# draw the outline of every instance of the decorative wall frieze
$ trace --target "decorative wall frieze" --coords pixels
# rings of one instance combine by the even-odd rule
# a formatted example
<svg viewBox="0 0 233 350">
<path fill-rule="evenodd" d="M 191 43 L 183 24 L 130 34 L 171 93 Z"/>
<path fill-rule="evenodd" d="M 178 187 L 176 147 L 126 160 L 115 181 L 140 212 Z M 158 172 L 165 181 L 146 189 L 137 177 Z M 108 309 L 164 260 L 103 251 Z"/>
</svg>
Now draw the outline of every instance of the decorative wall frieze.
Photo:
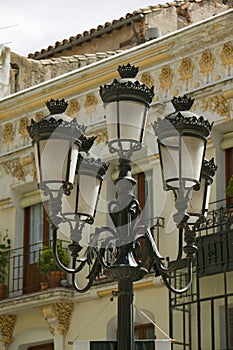
<svg viewBox="0 0 233 350">
<path fill-rule="evenodd" d="M 212 71 L 213 73 L 214 68 L 215 58 L 213 54 L 210 50 L 206 50 L 202 52 L 199 62 L 200 70 L 203 75 L 205 75 L 206 78 L 206 82 L 209 83 L 209 76 Z"/>
<path fill-rule="evenodd" d="M 55 335 L 56 331 L 65 338 L 68 330 L 73 309 L 73 304 L 71 303 L 54 303 L 54 304 L 43 306 L 40 307 L 40 310 L 48 325 L 51 333 L 54 337 Z"/>
<path fill-rule="evenodd" d="M 19 180 L 24 181 L 27 174 L 27 173 L 19 158 L 18 159 L 10 160 L 2 163 L 2 165 L 6 173 L 7 174 L 12 176 L 18 179 Z"/>
<path fill-rule="evenodd" d="M 6 174 L 12 176 L 10 177 L 15 178 L 21 181 L 25 181 L 28 174 L 32 174 L 30 175 L 35 179 L 36 175 L 36 171 L 34 162 L 34 158 L 33 154 L 23 157 L 19 157 L 5 161 L 4 161 L 0 164 L 3 168 Z"/>
<path fill-rule="evenodd" d="M 201 107 L 203 111 L 211 110 L 212 111 L 223 117 L 228 121 L 231 119 L 231 114 L 230 116 L 231 108 L 230 104 L 228 101 L 223 95 L 217 95 L 215 96 L 214 96 L 202 99 L 202 103 Z"/>
<path fill-rule="evenodd" d="M 98 103 L 98 99 L 97 98 L 94 94 L 90 93 L 91 94 L 87 94 L 86 97 L 84 104 L 84 107 L 87 115 L 90 116 L 94 114 L 96 110 L 96 107 Z"/>
<path fill-rule="evenodd" d="M 141 82 L 150 88 L 154 85 L 154 80 L 150 73 L 146 72 L 142 74 L 140 80 Z"/>
<path fill-rule="evenodd" d="M 97 145 L 101 143 L 106 143 L 106 142 L 108 139 L 108 135 L 107 130 L 103 130 L 99 131 L 95 136 L 96 136 L 95 144 Z"/>
<path fill-rule="evenodd" d="M 23 145 L 25 145 L 29 139 L 29 136 L 27 128 L 28 124 L 28 119 L 25 117 L 24 117 L 20 119 L 19 124 L 19 133 L 21 136 L 23 140 Z"/>
<path fill-rule="evenodd" d="M 14 329 L 16 322 L 17 318 L 16 315 L 0 315 L 0 328 L 1 342 L 4 347 L 8 347 L 13 341 L 13 335 Z"/>
<path fill-rule="evenodd" d="M 168 94 L 168 90 L 171 89 L 172 85 L 173 79 L 174 74 L 172 69 L 169 65 L 165 65 L 164 68 L 163 66 L 159 75 L 159 81 L 161 89 L 165 92 L 165 96 L 166 98 Z"/>
<path fill-rule="evenodd" d="M 3 128 L 2 134 L 3 138 L 3 142 L 6 146 L 8 151 L 10 150 L 10 146 L 14 139 L 15 132 L 15 128 L 14 128 L 12 123 L 6 123 Z"/>
<path fill-rule="evenodd" d="M 190 82 L 193 78 L 194 65 L 192 61 L 188 56 L 187 58 L 183 58 L 178 69 L 178 73 L 179 71 L 181 81 L 183 81 L 184 82 L 186 91 L 188 90 L 189 84 L 189 80 Z"/>
<path fill-rule="evenodd" d="M 77 117 L 78 114 L 81 108 L 80 104 L 77 99 L 73 99 L 69 101 L 69 104 L 66 110 L 66 114 L 71 117 Z"/>
<path fill-rule="evenodd" d="M 224 44 L 222 49 L 220 53 L 221 61 L 223 66 L 227 69 L 228 75 L 229 77 L 231 72 L 231 66 L 233 69 L 233 46 L 231 42 L 229 42 Z"/>
</svg>

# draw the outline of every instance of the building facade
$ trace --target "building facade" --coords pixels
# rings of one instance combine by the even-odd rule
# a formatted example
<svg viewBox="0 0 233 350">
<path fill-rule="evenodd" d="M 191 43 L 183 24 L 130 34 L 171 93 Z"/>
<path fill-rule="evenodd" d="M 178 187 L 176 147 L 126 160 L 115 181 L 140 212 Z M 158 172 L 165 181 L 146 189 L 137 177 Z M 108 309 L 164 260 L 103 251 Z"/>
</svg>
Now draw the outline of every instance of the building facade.
<svg viewBox="0 0 233 350">
<path fill-rule="evenodd" d="M 39 120 L 48 114 L 45 102 L 52 98 L 59 99 L 63 98 L 69 102 L 67 114 L 87 126 L 87 134 L 97 136 L 92 150 L 93 154 L 112 163 L 103 187 L 94 225 L 87 228 L 87 237 L 93 233 L 95 226 L 106 224 L 106 204 L 113 194 L 112 179 L 116 178 L 115 160 L 106 147 L 107 135 L 103 108 L 98 86 L 111 82 L 117 75 L 117 66 L 130 62 L 140 68 L 138 79 L 150 87 L 155 85 L 155 94 L 150 111 L 142 150 L 138 152 L 133 160 L 133 172 L 138 181 L 137 189 L 147 222 L 154 226 L 154 234 L 163 256 L 173 260 L 176 256 L 177 234 L 172 218 L 173 212 L 172 195 L 162 190 L 158 152 L 151 125 L 159 117 L 167 115 L 172 109 L 171 98 L 187 94 L 196 100 L 191 110 L 215 123 L 207 148 L 207 159 L 214 158 L 218 168 L 211 191 L 210 210 L 214 218 L 206 222 L 199 234 L 199 249 L 192 290 L 180 297 L 170 296 L 160 279 L 152 274 L 135 283 L 135 333 L 137 338 L 165 338 L 164 333 L 176 339 L 173 349 L 229 349 L 233 347 L 232 340 L 233 331 L 231 320 L 233 287 L 232 283 L 231 210 L 225 208 L 230 202 L 225 200 L 227 180 L 232 176 L 233 118 L 232 110 L 233 100 L 233 43 L 230 28 L 233 16 L 233 10 L 228 10 L 219 14 L 121 52 L 116 51 L 98 59 L 98 55 L 92 55 L 95 61 L 74 68 L 79 58 L 74 58 L 72 69 L 53 76 L 44 62 L 22 59 L 27 64 L 20 71 L 33 64 L 42 80 L 34 75 L 21 91 L 11 94 L 8 82 L 15 87 L 21 80 L 17 81 L 17 66 L 11 64 L 20 58 L 9 53 L 8 49 L 2 48 L 3 75 L 1 81 L 5 90 L 0 102 L 0 174 L 0 230 L 2 239 L 7 232 L 11 240 L 11 249 L 4 282 L 8 287 L 0 302 L 0 348 L 13 350 L 20 349 L 71 349 L 75 340 L 116 340 L 117 330 L 117 303 L 112 291 L 117 289 L 117 285 L 101 276 L 87 293 L 79 294 L 72 289 L 68 275 L 63 280 L 63 284 L 51 285 L 43 291 L 40 284 L 44 278 L 38 268 L 38 262 L 44 245 L 49 245 L 51 234 L 46 218 L 46 198 L 37 190 L 34 156 L 27 129 L 31 119 Z M 66 248 L 69 239 L 66 226 L 62 226 L 58 235 Z M 182 269 L 174 277 L 174 283 L 183 283 L 181 277 L 186 275 Z M 83 282 L 83 275 L 78 279 Z"/>
</svg>

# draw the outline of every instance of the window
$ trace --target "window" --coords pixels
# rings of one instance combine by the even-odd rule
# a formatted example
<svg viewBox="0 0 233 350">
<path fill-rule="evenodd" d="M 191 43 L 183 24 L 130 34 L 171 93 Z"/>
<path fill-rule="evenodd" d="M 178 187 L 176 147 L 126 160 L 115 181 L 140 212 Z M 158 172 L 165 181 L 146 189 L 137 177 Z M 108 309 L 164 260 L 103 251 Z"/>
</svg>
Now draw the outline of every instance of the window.
<svg viewBox="0 0 233 350">
<path fill-rule="evenodd" d="M 142 219 L 143 223 L 149 224 L 154 215 L 153 214 L 153 174 L 152 169 L 148 171 L 139 173 L 134 176 L 135 180 L 136 178 L 137 184 L 135 190 L 135 195 L 139 202 L 142 210 Z"/>
<path fill-rule="evenodd" d="M 155 332 L 154 325 L 150 323 L 146 324 L 144 324 L 138 325 L 134 327 L 134 335 L 135 339 L 155 339 Z"/>
<path fill-rule="evenodd" d="M 41 203 L 35 205 L 25 208 L 24 219 L 24 282 L 23 280 L 24 288 L 24 293 L 30 293 L 36 291 L 40 289 L 40 285 L 41 279 L 38 269 L 37 263 L 39 259 L 40 252 L 44 245 L 49 245 L 50 234 L 49 223 L 47 217 L 46 206 L 48 205 Z"/>
<path fill-rule="evenodd" d="M 228 183 L 228 182 L 230 178 L 233 174 L 233 148 L 229 148 L 225 150 L 225 166 L 226 180 L 225 178 L 226 184 L 226 188 Z M 227 204 L 233 204 L 233 197 L 227 197 L 226 205 Z"/>
</svg>

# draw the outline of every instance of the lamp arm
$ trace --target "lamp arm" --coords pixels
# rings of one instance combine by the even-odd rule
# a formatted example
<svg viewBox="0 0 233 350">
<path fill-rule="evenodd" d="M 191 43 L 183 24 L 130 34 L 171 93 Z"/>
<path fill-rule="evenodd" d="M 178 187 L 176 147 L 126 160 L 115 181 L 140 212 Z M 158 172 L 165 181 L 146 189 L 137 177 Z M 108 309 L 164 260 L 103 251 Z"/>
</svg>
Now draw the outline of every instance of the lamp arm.
<svg viewBox="0 0 233 350">
<path fill-rule="evenodd" d="M 89 280 L 85 287 L 81 288 L 78 286 L 76 278 L 76 273 L 73 273 L 72 276 L 72 284 L 76 291 L 80 293 L 84 293 L 90 289 L 95 279 L 97 274 L 96 273 L 99 268 L 99 263 L 96 258 L 96 260 L 93 267 L 91 271 L 87 277 Z M 73 270 L 75 270 L 76 262 L 76 258 L 73 258 L 73 262 L 72 267 L 73 265 Z"/>
<path fill-rule="evenodd" d="M 176 294 L 181 294 L 187 291 L 190 287 L 192 283 L 192 266 L 193 258 L 189 259 L 188 260 L 188 282 L 184 288 L 180 289 L 175 288 L 170 285 L 168 281 L 168 277 L 169 277 L 167 273 L 163 273 L 161 276 L 166 287 L 172 292 Z"/>
<path fill-rule="evenodd" d="M 77 273 L 78 272 L 82 270 L 87 262 L 87 259 L 81 259 L 79 260 L 80 264 L 79 263 L 78 267 L 73 268 L 69 268 L 64 265 L 63 264 L 60 260 L 58 255 L 57 246 L 57 229 L 56 227 L 52 227 L 53 233 L 53 243 L 52 241 L 53 254 L 56 265 L 60 268 L 65 272 L 71 274 Z M 74 260 L 77 261 L 77 256 L 76 256 L 72 259 L 76 259 Z"/>
<path fill-rule="evenodd" d="M 159 274 L 168 273 L 172 272 L 175 268 L 176 269 L 182 257 L 183 241 L 183 230 L 181 227 L 179 230 L 178 252 L 176 260 L 168 267 L 165 267 L 162 261 L 164 259 L 163 258 L 159 252 L 156 244 L 151 233 L 150 228 L 149 230 L 148 226 L 145 232 L 145 236 L 150 248 L 152 249 L 153 255 L 154 261 L 155 259 L 157 269 Z"/>
</svg>

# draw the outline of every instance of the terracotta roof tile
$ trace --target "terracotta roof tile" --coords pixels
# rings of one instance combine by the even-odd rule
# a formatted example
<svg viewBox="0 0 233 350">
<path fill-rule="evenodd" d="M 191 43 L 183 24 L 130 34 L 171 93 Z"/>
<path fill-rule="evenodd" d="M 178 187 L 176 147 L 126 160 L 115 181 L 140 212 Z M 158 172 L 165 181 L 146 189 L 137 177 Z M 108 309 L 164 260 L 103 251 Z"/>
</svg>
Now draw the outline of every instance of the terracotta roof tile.
<svg viewBox="0 0 233 350">
<path fill-rule="evenodd" d="M 127 24 L 127 20 L 129 20 L 137 16 L 140 21 L 140 17 L 154 11 L 162 10 L 163 8 L 174 7 L 178 7 L 182 4 L 188 2 L 195 2 L 199 3 L 205 0 L 174 0 L 166 3 L 154 5 L 131 12 L 133 13 L 128 13 L 123 17 L 119 19 L 115 19 L 111 22 L 107 22 L 103 25 L 99 25 L 97 28 L 93 28 L 88 31 L 84 31 L 82 34 L 78 34 L 75 36 L 71 36 L 70 38 L 55 42 L 54 46 L 51 45 L 46 48 L 48 49 L 42 49 L 41 51 L 37 51 L 28 55 L 28 58 L 37 59 L 43 59 L 54 54 L 54 52 L 61 52 L 67 48 L 62 46 L 68 45 L 70 49 L 74 45 L 78 45 L 79 41 L 84 42 L 85 40 L 89 40 L 94 36 L 101 36 L 105 30 L 110 29 L 114 30 L 114 26 L 118 25 L 119 27 Z"/>
</svg>

